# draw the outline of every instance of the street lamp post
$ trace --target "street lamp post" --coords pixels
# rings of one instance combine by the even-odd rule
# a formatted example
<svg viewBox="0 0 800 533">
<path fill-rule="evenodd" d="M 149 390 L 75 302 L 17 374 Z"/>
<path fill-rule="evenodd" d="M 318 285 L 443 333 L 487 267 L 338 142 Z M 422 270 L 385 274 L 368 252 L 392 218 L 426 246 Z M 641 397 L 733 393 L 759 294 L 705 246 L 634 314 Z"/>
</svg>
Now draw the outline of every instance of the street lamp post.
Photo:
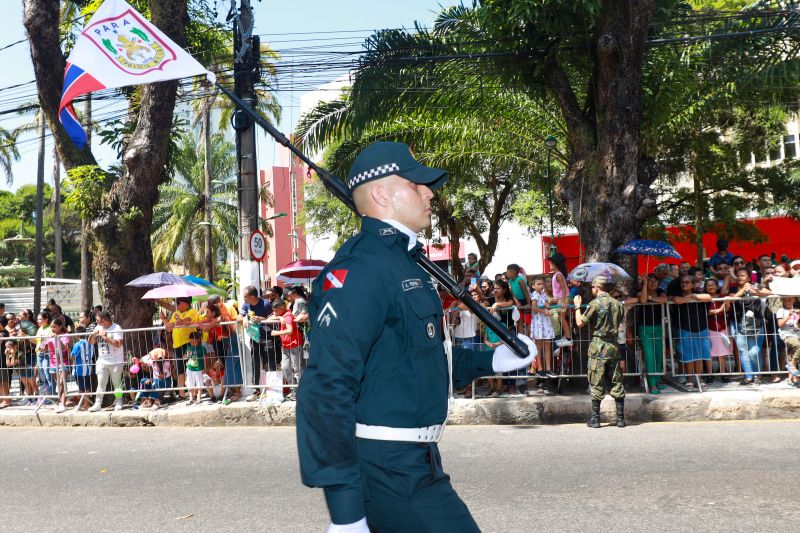
<svg viewBox="0 0 800 533">
<path fill-rule="evenodd" d="M 551 239 L 549 249 L 549 256 L 553 256 L 557 250 L 554 240 L 554 232 L 553 199 L 551 177 L 551 158 L 552 150 L 557 146 L 557 141 L 554 136 L 550 135 L 544 141 L 547 151 L 547 170 L 548 200 L 549 212 L 550 234 Z"/>
<path fill-rule="evenodd" d="M 294 260 L 298 260 L 297 251 L 297 241 L 302 241 L 306 249 L 308 255 L 308 259 L 313 259 L 312 255 L 312 251 L 313 247 L 310 248 L 307 242 L 302 238 L 298 234 L 296 230 L 294 230 L 287 235 L 295 240 L 293 248 Z"/>
</svg>

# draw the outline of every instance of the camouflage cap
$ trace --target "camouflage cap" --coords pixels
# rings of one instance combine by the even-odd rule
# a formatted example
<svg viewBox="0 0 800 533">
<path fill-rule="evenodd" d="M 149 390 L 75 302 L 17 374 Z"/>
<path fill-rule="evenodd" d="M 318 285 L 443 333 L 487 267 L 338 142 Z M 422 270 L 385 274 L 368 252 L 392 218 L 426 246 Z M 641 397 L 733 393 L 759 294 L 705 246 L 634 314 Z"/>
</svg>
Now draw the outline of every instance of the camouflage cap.
<svg viewBox="0 0 800 533">
<path fill-rule="evenodd" d="M 592 286 L 597 288 L 604 289 L 608 286 L 609 282 L 609 278 L 603 275 L 599 275 L 594 277 L 591 283 Z"/>
</svg>

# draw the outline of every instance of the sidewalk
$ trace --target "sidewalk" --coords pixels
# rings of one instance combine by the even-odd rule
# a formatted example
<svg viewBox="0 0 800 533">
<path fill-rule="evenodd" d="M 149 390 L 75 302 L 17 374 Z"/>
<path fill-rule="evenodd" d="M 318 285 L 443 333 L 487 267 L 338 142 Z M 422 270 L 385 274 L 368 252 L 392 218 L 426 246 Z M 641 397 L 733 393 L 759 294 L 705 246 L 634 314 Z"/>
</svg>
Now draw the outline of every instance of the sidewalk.
<svg viewBox="0 0 800 533">
<path fill-rule="evenodd" d="M 107 426 L 120 427 L 143 426 L 290 426 L 295 424 L 294 402 L 288 402 L 272 407 L 263 404 L 240 401 L 227 405 L 215 404 L 186 406 L 184 402 L 172 404 L 155 411 L 127 407 L 119 412 L 110 407 L 96 413 L 68 411 L 57 415 L 53 406 L 44 406 L 37 411 L 33 406 L 14 406 L 0 410 L 0 426 Z M 626 396 L 626 417 L 629 422 L 775 419 L 800 419 L 800 390 L 782 383 L 748 387 L 733 384 L 713 386 L 708 393 L 686 392 L 670 387 L 658 395 L 633 392 Z M 455 399 L 448 424 L 484 424 L 527 425 L 579 423 L 587 419 L 590 408 L 589 396 L 577 386 L 561 394 L 534 393 L 530 396 L 512 395 L 507 397 L 479 399 Z M 606 398 L 602 405 L 604 423 L 612 418 L 615 404 L 611 398 Z"/>
</svg>

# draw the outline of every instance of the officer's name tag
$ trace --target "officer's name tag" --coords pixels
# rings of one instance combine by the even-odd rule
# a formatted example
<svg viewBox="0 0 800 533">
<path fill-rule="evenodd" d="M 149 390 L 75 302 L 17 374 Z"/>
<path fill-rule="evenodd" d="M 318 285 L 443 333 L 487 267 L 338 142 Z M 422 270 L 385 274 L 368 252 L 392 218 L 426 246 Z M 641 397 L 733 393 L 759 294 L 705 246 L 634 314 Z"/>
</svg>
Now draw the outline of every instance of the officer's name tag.
<svg viewBox="0 0 800 533">
<path fill-rule="evenodd" d="M 410 279 L 402 281 L 402 287 L 404 291 L 408 291 L 414 289 L 422 288 L 423 285 L 421 279 Z"/>
</svg>

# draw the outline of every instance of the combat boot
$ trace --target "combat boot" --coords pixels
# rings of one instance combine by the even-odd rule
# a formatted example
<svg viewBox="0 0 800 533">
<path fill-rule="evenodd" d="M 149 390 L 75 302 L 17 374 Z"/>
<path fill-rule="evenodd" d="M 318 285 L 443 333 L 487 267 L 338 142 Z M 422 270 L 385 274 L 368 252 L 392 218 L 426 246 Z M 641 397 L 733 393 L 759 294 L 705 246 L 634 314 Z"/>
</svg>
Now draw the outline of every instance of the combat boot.
<svg viewBox="0 0 800 533">
<path fill-rule="evenodd" d="M 593 428 L 600 428 L 600 404 L 601 404 L 600 400 L 596 400 L 592 399 L 592 415 L 589 421 L 587 422 L 587 426 Z"/>
<path fill-rule="evenodd" d="M 621 428 L 626 427 L 626 424 L 624 416 L 624 399 L 615 399 L 616 405 L 616 409 L 617 421 L 616 425 Z"/>
</svg>

